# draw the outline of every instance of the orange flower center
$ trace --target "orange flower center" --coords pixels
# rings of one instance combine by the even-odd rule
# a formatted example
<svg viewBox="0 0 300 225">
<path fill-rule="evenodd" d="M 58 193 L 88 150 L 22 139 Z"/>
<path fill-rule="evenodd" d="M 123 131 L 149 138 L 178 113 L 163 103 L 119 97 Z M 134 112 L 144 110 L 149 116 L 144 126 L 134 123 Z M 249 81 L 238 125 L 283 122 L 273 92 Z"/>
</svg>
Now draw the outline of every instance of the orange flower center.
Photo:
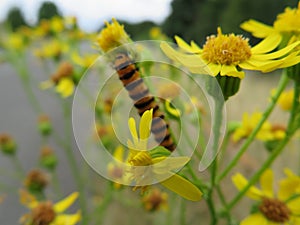
<svg viewBox="0 0 300 225">
<path fill-rule="evenodd" d="M 203 47 L 203 55 L 202 53 L 203 58 L 209 62 L 216 64 L 229 65 L 236 65 L 247 60 L 251 57 L 251 48 L 249 44 L 247 39 L 239 35 L 237 36 L 233 34 L 227 35 L 222 34 L 221 30 L 219 27 L 217 36 L 214 35 L 208 36 L 206 42 Z"/>
<path fill-rule="evenodd" d="M 37 207 L 32 210 L 32 225 L 48 225 L 53 222 L 56 216 L 56 214 L 53 208 L 53 206 L 51 202 L 42 202 L 44 203 L 40 203 Z"/>
<path fill-rule="evenodd" d="M 264 198 L 259 208 L 259 209 L 265 217 L 271 221 L 278 223 L 283 223 L 289 221 L 290 216 L 291 212 L 289 208 L 287 207 L 285 203 L 280 201 L 276 199 L 272 199 Z"/>
</svg>

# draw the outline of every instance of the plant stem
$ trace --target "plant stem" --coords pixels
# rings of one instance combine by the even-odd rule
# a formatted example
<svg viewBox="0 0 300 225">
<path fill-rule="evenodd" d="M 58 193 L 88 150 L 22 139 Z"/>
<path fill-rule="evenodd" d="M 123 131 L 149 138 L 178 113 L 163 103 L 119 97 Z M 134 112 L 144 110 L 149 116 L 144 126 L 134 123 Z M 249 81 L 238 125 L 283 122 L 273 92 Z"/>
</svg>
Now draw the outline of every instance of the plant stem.
<svg viewBox="0 0 300 225">
<path fill-rule="evenodd" d="M 180 212 L 180 225 L 186 225 L 186 203 L 184 199 L 181 199 Z"/>
<path fill-rule="evenodd" d="M 214 142 L 212 147 L 213 155 L 213 156 L 217 156 L 217 150 L 218 152 L 219 147 L 220 137 L 220 130 L 222 122 L 222 115 L 224 104 L 224 103 L 217 100 L 216 101 L 216 107 L 214 116 L 213 127 Z M 216 177 L 217 169 L 217 157 L 216 157 L 212 163 L 210 168 L 211 174 L 210 187 L 207 198 L 208 204 L 210 210 L 211 218 L 211 224 L 213 225 L 217 224 L 218 220 L 216 213 L 215 207 L 213 201 L 213 193 L 215 186 Z"/>
<path fill-rule="evenodd" d="M 62 101 L 62 103 L 64 111 L 65 131 L 66 138 L 65 140 L 66 142 L 64 150 L 66 155 L 74 178 L 79 192 L 80 193 L 79 197 L 79 201 L 80 207 L 82 211 L 82 225 L 87 224 L 87 209 L 85 192 L 84 187 L 84 183 L 81 176 L 81 172 L 78 167 L 77 162 L 72 150 L 72 140 L 71 136 L 72 132 L 72 127 L 70 115 L 71 115 L 71 108 L 69 104 L 68 105 L 66 101 Z"/>
<path fill-rule="evenodd" d="M 104 194 L 104 197 L 101 203 L 97 208 L 96 206 L 95 213 L 93 214 L 97 214 L 97 217 L 96 224 L 100 224 L 104 223 L 102 222 L 104 218 L 105 211 L 111 202 L 111 201 L 113 197 L 113 187 L 111 182 L 108 182 L 107 185 L 107 187 Z"/>
<path fill-rule="evenodd" d="M 281 77 L 277 90 L 275 94 L 271 99 L 271 102 L 267 108 L 259 122 L 255 128 L 244 143 L 239 151 L 231 162 L 217 178 L 215 183 L 219 183 L 231 170 L 238 162 L 241 157 L 248 148 L 254 139 L 256 135 L 273 110 L 281 94 L 288 83 L 289 80 L 287 75 L 285 71 Z"/>
</svg>

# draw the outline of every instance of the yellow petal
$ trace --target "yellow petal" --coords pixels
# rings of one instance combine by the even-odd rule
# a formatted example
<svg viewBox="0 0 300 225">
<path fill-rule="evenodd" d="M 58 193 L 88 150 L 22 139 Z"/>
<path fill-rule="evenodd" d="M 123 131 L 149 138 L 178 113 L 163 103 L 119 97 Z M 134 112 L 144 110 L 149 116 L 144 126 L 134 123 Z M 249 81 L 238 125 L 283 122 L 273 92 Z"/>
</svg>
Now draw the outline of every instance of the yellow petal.
<svg viewBox="0 0 300 225">
<path fill-rule="evenodd" d="M 279 68 L 284 68 L 292 66 L 297 64 L 300 63 L 300 56 L 295 56 L 297 57 L 292 57 L 289 59 L 284 59 L 283 63 L 281 64 Z"/>
<path fill-rule="evenodd" d="M 71 96 L 73 94 L 75 86 L 72 80 L 68 78 L 64 78 L 62 79 L 61 79 L 56 87 L 56 91 L 62 95 L 62 97 L 66 98 L 67 97 Z"/>
<path fill-rule="evenodd" d="M 194 53 L 202 53 L 203 50 L 193 41 L 191 41 L 191 46 Z"/>
<path fill-rule="evenodd" d="M 57 213 L 61 213 L 63 212 L 72 205 L 77 198 L 78 198 L 79 194 L 78 192 L 75 192 L 71 194 L 64 199 L 58 202 L 54 205 L 54 211 Z"/>
<path fill-rule="evenodd" d="M 165 42 L 162 42 L 160 46 L 163 52 L 171 59 L 178 62 L 187 67 L 205 67 L 206 65 L 206 64 L 198 54 L 185 54 L 175 50 Z"/>
<path fill-rule="evenodd" d="M 152 109 L 144 112 L 141 118 L 139 127 L 139 131 L 140 139 L 143 140 L 148 139 L 150 135 L 151 125 L 152 119 L 153 109 Z"/>
<path fill-rule="evenodd" d="M 260 184 L 265 197 L 266 196 L 272 198 L 274 196 L 273 187 L 273 174 L 272 170 L 268 169 L 261 175 L 260 180 Z"/>
<path fill-rule="evenodd" d="M 202 197 L 202 192 L 193 184 L 191 182 L 176 174 L 174 174 L 174 175 L 165 180 L 160 182 L 162 185 L 172 191 L 186 199 L 193 201 L 200 201 Z"/>
<path fill-rule="evenodd" d="M 257 59 L 274 59 L 279 58 L 285 55 L 291 51 L 295 49 L 295 47 L 297 47 L 300 43 L 300 41 L 296 42 L 287 46 L 286 47 L 272 53 L 260 55 L 253 55 L 252 58 Z"/>
<path fill-rule="evenodd" d="M 157 173 L 163 174 L 164 173 L 167 171 L 175 170 L 176 169 L 181 168 L 190 161 L 190 158 L 188 157 L 155 157 L 157 158 L 153 158 L 152 161 L 154 165 L 154 172 Z"/>
<path fill-rule="evenodd" d="M 39 86 L 40 89 L 45 90 L 50 88 L 54 86 L 54 84 L 51 80 L 47 80 L 42 82 L 41 82 Z"/>
<path fill-rule="evenodd" d="M 238 190 L 242 190 L 248 183 L 244 176 L 239 173 L 238 173 L 232 177 L 232 180 L 235 185 L 236 186 Z M 246 193 L 247 196 L 252 199 L 257 200 L 261 200 L 262 196 L 263 198 L 263 193 L 257 188 L 253 186 L 251 186 L 249 190 Z"/>
<path fill-rule="evenodd" d="M 222 65 L 221 70 L 221 71 L 220 75 L 222 76 L 226 76 L 224 75 L 228 76 L 237 77 L 241 79 L 245 78 L 244 77 L 244 72 L 242 71 L 237 71 L 236 66 L 232 65 Z"/>
<path fill-rule="evenodd" d="M 138 136 L 136 128 L 136 124 L 135 119 L 131 117 L 130 119 L 129 117 L 128 123 L 129 129 L 133 139 L 133 142 L 135 146 L 138 145 L 137 140 L 138 140 Z"/>
<path fill-rule="evenodd" d="M 179 47 L 187 52 L 191 52 L 192 53 L 194 52 L 193 48 L 186 43 L 183 39 L 178 36 L 175 36 L 175 39 Z"/>
<path fill-rule="evenodd" d="M 285 223 L 284 225 L 291 225 L 289 224 L 296 225 L 300 225 L 300 217 L 292 216 L 289 223 Z"/>
<path fill-rule="evenodd" d="M 245 219 L 242 221 L 241 221 L 240 225 L 256 225 L 254 224 L 261 225 L 268 225 L 268 221 L 263 215 L 259 213 L 254 213 L 256 214 L 253 214 L 249 216 Z"/>
<path fill-rule="evenodd" d="M 124 150 L 124 149 L 121 145 L 119 146 L 118 146 L 114 152 L 113 157 L 114 155 L 114 159 L 119 161 L 122 162 L 123 162 Z"/>
<path fill-rule="evenodd" d="M 252 19 L 249 20 L 241 24 L 240 27 L 245 30 L 252 33 L 253 36 L 260 38 L 264 38 L 268 36 L 269 35 L 274 32 L 274 28 L 270 26 L 264 24 L 260 22 L 256 21 Z"/>
<path fill-rule="evenodd" d="M 277 68 L 282 64 L 283 60 L 256 60 L 252 58 L 251 57 L 248 61 L 248 63 L 252 65 L 253 70 L 259 70 L 265 72 L 269 72 Z M 240 68 L 245 68 L 245 64 L 243 63 L 242 63 L 238 65 L 242 67 Z"/>
<path fill-rule="evenodd" d="M 82 213 L 78 212 L 75 214 L 70 214 L 72 215 L 64 214 L 63 214 L 56 216 L 55 221 L 54 220 L 53 224 L 58 225 L 74 225 L 78 223 L 81 219 L 81 214 Z"/>
<path fill-rule="evenodd" d="M 207 67 L 209 67 L 212 74 L 212 76 L 216 76 L 220 73 L 221 69 L 221 64 L 215 64 L 211 63 L 207 65 L 209 66 Z"/>
<path fill-rule="evenodd" d="M 296 215 L 300 215 L 300 197 L 297 198 L 292 200 L 287 203 L 288 208 L 291 210 L 292 214 Z"/>
<path fill-rule="evenodd" d="M 275 33 L 273 33 L 267 37 L 265 39 L 255 46 L 251 48 L 251 51 L 253 55 L 258 54 L 269 52 L 275 49 L 280 44 L 281 40 L 282 39 L 280 34 L 273 32 Z"/>
</svg>

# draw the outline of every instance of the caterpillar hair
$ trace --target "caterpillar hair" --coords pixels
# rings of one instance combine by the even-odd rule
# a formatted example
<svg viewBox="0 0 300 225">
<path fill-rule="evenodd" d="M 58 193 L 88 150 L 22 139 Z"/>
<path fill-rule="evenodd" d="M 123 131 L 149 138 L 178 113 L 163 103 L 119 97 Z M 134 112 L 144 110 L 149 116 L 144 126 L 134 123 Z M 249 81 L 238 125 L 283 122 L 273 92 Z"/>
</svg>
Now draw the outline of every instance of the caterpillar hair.
<svg viewBox="0 0 300 225">
<path fill-rule="evenodd" d="M 159 109 L 159 105 L 155 102 L 155 98 L 151 95 L 141 76 L 138 68 L 127 53 L 118 53 L 115 58 L 114 63 L 114 67 L 118 74 L 119 78 L 128 92 L 130 97 L 133 101 L 136 108 L 140 116 L 147 110 L 153 109 L 153 118 L 152 122 L 151 131 L 154 135 L 157 142 L 162 146 L 171 151 L 173 151 L 176 146 L 173 141 L 170 134 L 169 125 L 164 119 L 164 113 Z"/>
</svg>

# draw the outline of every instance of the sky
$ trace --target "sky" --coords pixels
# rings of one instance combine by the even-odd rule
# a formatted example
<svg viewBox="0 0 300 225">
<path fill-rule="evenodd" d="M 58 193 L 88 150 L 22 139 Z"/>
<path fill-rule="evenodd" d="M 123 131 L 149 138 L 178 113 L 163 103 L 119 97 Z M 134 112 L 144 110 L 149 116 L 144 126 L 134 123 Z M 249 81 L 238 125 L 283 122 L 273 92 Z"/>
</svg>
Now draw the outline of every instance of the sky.
<svg viewBox="0 0 300 225">
<path fill-rule="evenodd" d="M 140 22 L 146 20 L 150 20 L 157 23 L 161 23 L 171 12 L 171 8 L 170 4 L 172 0 L 50 0 L 55 3 L 64 16 L 77 16 L 79 26 L 86 31 L 95 31 L 105 20 L 109 20 L 113 17 L 131 22 Z M 6 17 L 7 13 L 11 7 L 18 6 L 22 11 L 27 22 L 34 24 L 37 19 L 37 11 L 44 0 L 0 0 L 0 20 L 3 21 Z"/>
</svg>

